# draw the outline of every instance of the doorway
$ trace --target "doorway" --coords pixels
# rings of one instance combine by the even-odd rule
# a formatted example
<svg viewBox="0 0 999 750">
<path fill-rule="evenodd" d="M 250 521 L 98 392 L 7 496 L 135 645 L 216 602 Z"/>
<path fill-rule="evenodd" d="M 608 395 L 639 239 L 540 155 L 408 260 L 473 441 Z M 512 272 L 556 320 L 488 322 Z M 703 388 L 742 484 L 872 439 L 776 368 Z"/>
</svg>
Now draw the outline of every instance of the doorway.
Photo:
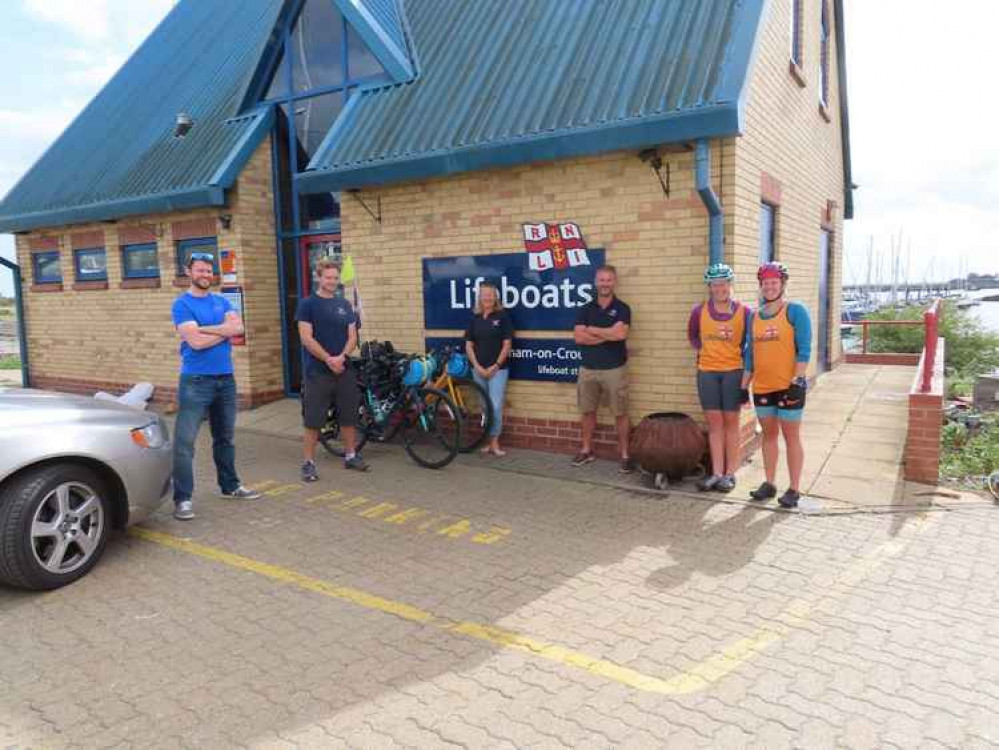
<svg viewBox="0 0 999 750">
<path fill-rule="evenodd" d="M 831 326 L 830 315 L 831 306 L 830 302 L 831 260 L 831 234 L 829 230 L 822 229 L 820 234 L 819 275 L 819 299 L 817 339 L 818 343 L 818 354 L 817 363 L 819 372 L 825 372 L 831 368 L 830 355 L 830 330 Z"/>
</svg>

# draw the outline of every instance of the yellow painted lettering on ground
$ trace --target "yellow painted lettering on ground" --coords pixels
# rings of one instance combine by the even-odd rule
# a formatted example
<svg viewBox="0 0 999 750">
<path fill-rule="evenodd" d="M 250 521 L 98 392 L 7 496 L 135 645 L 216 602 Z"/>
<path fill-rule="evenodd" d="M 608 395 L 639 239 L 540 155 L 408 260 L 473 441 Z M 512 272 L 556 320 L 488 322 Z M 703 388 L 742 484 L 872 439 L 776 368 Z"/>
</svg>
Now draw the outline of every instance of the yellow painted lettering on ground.
<svg viewBox="0 0 999 750">
<path fill-rule="evenodd" d="M 509 536 L 512 529 L 494 526 L 488 531 L 479 533 L 472 537 L 471 541 L 475 543 L 484 544 L 492 544 Z"/>
<path fill-rule="evenodd" d="M 261 492 L 268 488 L 278 484 L 277 480 L 265 480 L 254 484 L 249 487 L 250 489 Z"/>
<path fill-rule="evenodd" d="M 279 497 L 298 490 L 302 488 L 302 484 L 297 483 L 281 485 L 265 491 L 262 493 L 269 497 Z"/>
<path fill-rule="evenodd" d="M 450 517 L 446 516 L 436 516 L 424 521 L 417 527 L 417 531 L 424 532 L 429 530 L 433 526 L 439 522 L 443 521 Z"/>
<path fill-rule="evenodd" d="M 436 532 L 437 534 L 446 536 L 450 538 L 460 538 L 471 531 L 471 523 L 466 519 L 462 519 Z"/>
<path fill-rule="evenodd" d="M 374 519 L 379 518 L 384 515 L 398 509 L 399 506 L 393 503 L 382 502 L 359 513 L 361 517 Z"/>
<path fill-rule="evenodd" d="M 337 510 L 346 511 L 359 507 L 371 502 L 371 500 L 362 496 L 356 496 L 344 501 L 337 506 L 336 505 Z"/>
<path fill-rule="evenodd" d="M 331 490 L 331 491 L 315 496 L 306 499 L 305 502 L 311 504 L 322 503 L 330 501 L 339 500 L 344 497 L 344 493 L 337 490 Z"/>
<path fill-rule="evenodd" d="M 400 525 L 404 524 L 408 521 L 425 515 L 429 512 L 420 508 L 410 508 L 394 514 L 383 519 L 386 523 L 390 523 Z"/>
</svg>

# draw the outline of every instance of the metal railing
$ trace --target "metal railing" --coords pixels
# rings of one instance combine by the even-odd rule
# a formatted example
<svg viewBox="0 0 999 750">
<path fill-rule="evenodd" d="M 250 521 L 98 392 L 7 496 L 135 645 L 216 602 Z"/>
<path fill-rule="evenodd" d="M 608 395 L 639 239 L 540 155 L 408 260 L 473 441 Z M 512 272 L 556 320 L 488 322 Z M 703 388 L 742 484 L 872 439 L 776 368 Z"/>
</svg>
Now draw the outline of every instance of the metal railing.
<svg viewBox="0 0 999 750">
<path fill-rule="evenodd" d="M 924 313 L 921 320 L 864 320 L 842 323 L 843 327 L 861 327 L 862 331 L 861 355 L 870 355 L 870 328 L 873 326 L 924 327 L 923 353 L 920 377 L 920 392 L 926 393 L 931 390 L 937 355 L 940 324 L 943 313 L 943 304 L 941 299 L 936 299 Z"/>
</svg>

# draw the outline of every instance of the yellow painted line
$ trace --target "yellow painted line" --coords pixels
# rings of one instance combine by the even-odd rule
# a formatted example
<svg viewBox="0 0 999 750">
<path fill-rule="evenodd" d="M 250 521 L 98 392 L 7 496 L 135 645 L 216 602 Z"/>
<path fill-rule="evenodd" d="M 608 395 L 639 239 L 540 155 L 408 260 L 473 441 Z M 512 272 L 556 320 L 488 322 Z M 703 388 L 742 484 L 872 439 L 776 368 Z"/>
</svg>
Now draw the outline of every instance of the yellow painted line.
<svg viewBox="0 0 999 750">
<path fill-rule="evenodd" d="M 134 526 L 129 533 L 139 538 L 171 549 L 200 557 L 238 569 L 254 573 L 270 579 L 417 623 L 434 627 L 444 631 L 531 654 L 568 666 L 644 691 L 665 694 L 678 694 L 691 691 L 676 689 L 687 684 L 659 679 L 617 664 L 511 631 L 471 622 L 461 622 L 439 617 L 429 612 L 413 606 L 307 576 L 292 570 L 170 535 Z"/>
<path fill-rule="evenodd" d="M 731 644 L 685 671 L 667 679 L 651 676 L 621 665 L 522 634 L 489 625 L 440 617 L 426 610 L 349 587 L 340 586 L 281 567 L 167 534 L 133 526 L 129 534 L 146 541 L 252 573 L 292 586 L 451 633 L 526 653 L 646 692 L 667 695 L 685 695 L 701 691 L 734 672 L 808 620 L 820 604 L 847 592 L 873 570 L 905 550 L 910 540 L 895 539 L 880 546 L 838 576 L 830 586 L 811 599 L 797 598 L 767 626 L 756 633 Z M 929 525 L 921 518 L 916 529 L 918 535 Z"/>
</svg>

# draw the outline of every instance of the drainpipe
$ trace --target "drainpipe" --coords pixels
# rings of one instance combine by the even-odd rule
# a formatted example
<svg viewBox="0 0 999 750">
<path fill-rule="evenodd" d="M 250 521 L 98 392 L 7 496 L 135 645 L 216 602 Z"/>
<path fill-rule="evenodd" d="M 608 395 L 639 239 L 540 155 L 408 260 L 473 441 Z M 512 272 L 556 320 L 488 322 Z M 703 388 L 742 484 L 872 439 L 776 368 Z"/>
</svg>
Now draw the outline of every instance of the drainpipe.
<svg viewBox="0 0 999 750">
<path fill-rule="evenodd" d="M 711 171 L 710 148 L 708 141 L 704 139 L 699 139 L 696 144 L 696 187 L 708 211 L 710 219 L 709 230 L 709 264 L 724 262 L 724 216 L 720 200 L 711 185 L 710 176 Z"/>
<path fill-rule="evenodd" d="M 17 264 L 0 257 L 0 265 L 12 270 L 15 293 L 16 312 L 18 323 L 19 348 L 21 365 L 22 381 L 22 386 L 26 388 L 30 387 L 30 379 L 29 375 L 27 341 L 20 268 Z"/>
</svg>

